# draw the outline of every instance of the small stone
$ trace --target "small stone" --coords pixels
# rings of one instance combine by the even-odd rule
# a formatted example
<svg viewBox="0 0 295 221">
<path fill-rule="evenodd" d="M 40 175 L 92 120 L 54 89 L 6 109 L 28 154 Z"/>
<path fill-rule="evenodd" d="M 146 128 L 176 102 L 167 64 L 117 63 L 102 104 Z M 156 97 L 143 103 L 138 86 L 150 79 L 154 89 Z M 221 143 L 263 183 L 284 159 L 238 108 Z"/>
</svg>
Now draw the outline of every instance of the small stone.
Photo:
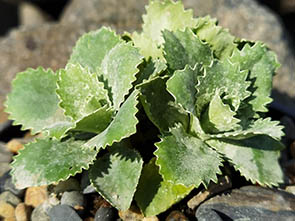
<svg viewBox="0 0 295 221">
<path fill-rule="evenodd" d="M 48 199 L 48 197 L 47 186 L 42 186 L 38 187 L 29 187 L 26 191 L 25 195 L 25 199 L 24 201 L 26 205 L 30 205 L 34 207 L 35 208 L 37 207 Z"/>
<path fill-rule="evenodd" d="M 293 194 L 294 196 L 295 194 L 295 186 L 288 186 L 285 188 L 285 192 L 286 191 Z"/>
<path fill-rule="evenodd" d="M 10 204 L 2 201 L 0 201 L 0 217 L 4 218 L 4 221 L 12 221 L 16 220 L 15 217 L 15 211 L 14 207 Z"/>
<path fill-rule="evenodd" d="M 82 174 L 81 183 L 81 187 L 83 194 L 97 193 L 95 192 L 97 192 L 93 186 L 91 185 L 88 175 L 88 171 L 84 171 Z"/>
<path fill-rule="evenodd" d="M 55 220 L 74 221 L 82 221 L 82 220 L 76 212 L 75 210 L 70 207 L 66 205 L 59 205 L 52 207 L 49 211 L 49 213 L 48 213 L 52 221 Z"/>
<path fill-rule="evenodd" d="M 290 152 L 293 159 L 295 159 L 295 141 L 291 143 L 293 144 L 290 145 Z"/>
<path fill-rule="evenodd" d="M 6 163 L 10 163 L 12 159 L 12 155 L 7 149 L 5 145 L 5 143 L 1 142 L 0 143 L 0 163 L 4 162 Z"/>
<path fill-rule="evenodd" d="M 61 199 L 61 204 L 64 204 L 72 207 L 76 209 L 80 208 L 80 209 L 84 207 L 84 199 L 83 194 L 82 194 L 78 191 L 73 191 L 69 192 L 64 192 Z"/>
<path fill-rule="evenodd" d="M 200 205 L 195 214 L 198 221 L 205 221 L 209 220 L 211 221 L 234 220 L 251 220 L 255 221 L 266 220 L 274 221 L 279 220 L 295 220 L 295 195 L 283 191 L 255 186 L 246 186 L 239 189 L 235 189 L 229 194 L 214 197 Z"/>
<path fill-rule="evenodd" d="M 31 217 L 31 221 L 50 221 L 50 218 L 47 212 L 48 206 L 44 203 L 40 205 L 33 210 Z"/>
<path fill-rule="evenodd" d="M 11 192 L 18 197 L 21 198 L 23 197 L 25 189 L 17 189 L 13 183 L 12 184 L 12 179 L 10 174 L 8 173 L 11 171 L 7 171 L 5 174 L 0 177 L 0 193 L 4 192 L 5 191 L 9 191 Z"/>
<path fill-rule="evenodd" d="M 182 212 L 175 210 L 176 211 L 172 211 L 165 220 L 166 221 L 189 221 L 189 220 Z"/>
<path fill-rule="evenodd" d="M 111 221 L 115 220 L 115 219 L 118 215 L 116 214 L 118 214 L 116 209 L 112 207 L 107 207 L 103 206 L 99 208 L 96 212 L 95 216 L 94 221 Z"/>
<path fill-rule="evenodd" d="M 210 196 L 210 191 L 208 190 L 203 190 L 205 191 L 201 191 L 187 202 L 187 206 L 191 209 L 193 210 L 194 209 L 198 206 Z"/>
<path fill-rule="evenodd" d="M 80 186 L 79 182 L 75 179 L 73 178 L 72 178 L 68 179 L 69 180 L 59 182 L 53 189 L 53 191 L 57 194 L 58 194 L 68 191 L 80 191 Z"/>
<path fill-rule="evenodd" d="M 158 218 L 155 216 L 148 217 L 144 217 L 142 213 L 141 213 L 137 207 L 133 206 L 131 206 L 130 209 L 129 209 L 125 211 L 119 211 L 119 216 L 122 220 L 127 221 L 158 221 Z"/>
<path fill-rule="evenodd" d="M 22 149 L 24 144 L 27 143 L 24 139 L 13 139 L 9 141 L 6 145 L 7 149 L 11 152 L 14 153 L 18 153 L 19 150 Z"/>
<path fill-rule="evenodd" d="M 10 204 L 14 206 L 17 206 L 20 202 L 21 204 L 21 200 L 16 196 L 9 191 L 6 191 L 0 194 L 0 201 L 2 201 Z"/>
<path fill-rule="evenodd" d="M 21 203 L 17 205 L 15 209 L 15 213 L 16 221 L 29 221 L 30 219 L 30 218 L 32 211 L 32 207 L 28 206 L 23 203 Z"/>
</svg>

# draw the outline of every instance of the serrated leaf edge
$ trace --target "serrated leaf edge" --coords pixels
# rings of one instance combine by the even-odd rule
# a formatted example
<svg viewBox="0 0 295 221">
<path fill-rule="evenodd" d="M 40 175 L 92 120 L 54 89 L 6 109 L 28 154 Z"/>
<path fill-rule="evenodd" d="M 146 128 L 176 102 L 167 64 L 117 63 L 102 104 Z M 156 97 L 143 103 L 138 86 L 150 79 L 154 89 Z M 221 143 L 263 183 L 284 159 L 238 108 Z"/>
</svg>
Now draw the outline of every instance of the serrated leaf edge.
<svg viewBox="0 0 295 221">
<path fill-rule="evenodd" d="M 36 144 L 39 140 L 43 140 L 44 139 L 36 138 L 35 140 L 29 143 L 25 144 L 23 148 L 19 150 L 17 155 L 13 156 L 13 160 L 10 164 L 11 168 L 10 174 L 12 178 L 13 183 L 15 184 L 17 188 L 18 188 L 14 174 L 16 167 L 15 169 L 14 165 L 16 161 L 22 154 L 22 152 L 26 149 L 24 148 L 28 148 L 28 146 L 32 144 Z M 69 173 L 67 177 L 63 178 L 60 178 L 60 179 L 56 181 L 51 183 L 43 184 L 41 185 L 47 185 L 60 183 L 58 182 L 63 181 L 70 179 L 68 178 L 75 175 L 78 173 L 82 173 L 82 170 L 88 170 L 90 167 L 94 162 L 96 158 L 98 151 L 97 151 L 92 160 L 87 166 L 83 166 L 77 171 L 73 173 Z M 26 186 L 22 189 L 29 187 L 31 186 Z M 58 140 L 54 138 L 51 140 L 55 140 L 59 141 Z M 83 146 L 85 145 L 81 145 L 81 148 L 85 147 Z M 40 184 L 36 185 L 33 186 L 40 186 Z"/>
<path fill-rule="evenodd" d="M 129 209 L 131 205 L 131 204 L 134 199 L 135 192 L 136 192 L 140 177 L 142 172 L 143 166 L 143 161 L 141 157 L 141 156 L 137 150 L 133 149 L 132 150 L 140 157 L 141 167 L 141 173 L 140 171 L 138 178 L 137 176 L 136 188 L 134 189 L 133 196 L 130 202 Z M 90 180 L 89 178 L 92 188 L 93 186 L 95 190 L 102 196 L 103 196 L 104 199 L 114 207 L 118 209 L 118 210 L 125 211 L 127 210 L 122 210 L 122 209 L 113 204 L 109 198 L 105 196 L 104 195 L 98 188 L 96 188 L 92 181 L 91 177 Z M 112 153 L 107 153 L 110 154 Z M 128 208 L 127 209 L 128 211 Z"/>
</svg>

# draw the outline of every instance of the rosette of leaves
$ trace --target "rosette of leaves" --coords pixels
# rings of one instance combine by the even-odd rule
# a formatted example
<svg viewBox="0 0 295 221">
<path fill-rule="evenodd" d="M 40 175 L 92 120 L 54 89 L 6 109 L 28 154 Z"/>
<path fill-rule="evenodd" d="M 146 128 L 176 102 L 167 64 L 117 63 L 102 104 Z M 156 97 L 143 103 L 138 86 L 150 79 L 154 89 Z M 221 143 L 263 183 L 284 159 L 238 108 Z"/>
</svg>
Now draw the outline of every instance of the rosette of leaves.
<svg viewBox="0 0 295 221">
<path fill-rule="evenodd" d="M 104 198 L 119 210 L 127 210 L 134 199 L 145 216 L 154 216 L 166 210 L 202 184 L 206 187 L 212 181 L 217 183 L 217 177 L 224 162 L 228 162 L 247 179 L 254 183 L 266 186 L 275 186 L 282 181 L 282 172 L 278 163 L 279 152 L 283 147 L 280 141 L 282 134 L 282 127 L 275 121 L 263 117 L 271 100 L 270 95 L 273 75 L 278 67 L 275 55 L 262 43 L 236 39 L 226 30 L 216 25 L 216 20 L 209 17 L 194 19 L 190 10 L 185 10 L 181 2 L 167 1 L 151 1 L 143 18 L 143 29 L 141 33 L 126 34 L 122 37 L 106 27 L 86 34 L 78 40 L 66 67 L 55 72 L 41 68 L 27 70 L 18 74 L 12 84 L 12 90 L 6 101 L 6 110 L 16 125 L 22 124 L 22 129 L 30 129 L 33 134 L 41 133 L 41 137 L 26 145 L 13 160 L 11 172 L 15 183 L 20 188 L 31 186 L 54 184 L 84 170 L 88 170 L 91 183 Z M 161 140 L 154 144 L 155 153 L 152 146 L 143 151 L 139 143 L 131 142 L 154 134 L 149 132 L 150 121 L 157 129 L 157 136 L 148 140 Z M 137 130 L 137 123 L 147 126 L 145 135 Z"/>
</svg>

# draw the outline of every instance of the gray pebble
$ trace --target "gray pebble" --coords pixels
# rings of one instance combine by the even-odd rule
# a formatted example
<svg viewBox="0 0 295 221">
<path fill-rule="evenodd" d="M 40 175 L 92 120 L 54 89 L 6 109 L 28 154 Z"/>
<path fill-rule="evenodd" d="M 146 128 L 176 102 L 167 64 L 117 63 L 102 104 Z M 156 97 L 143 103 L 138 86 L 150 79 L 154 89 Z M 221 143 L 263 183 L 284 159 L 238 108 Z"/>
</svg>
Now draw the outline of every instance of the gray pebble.
<svg viewBox="0 0 295 221">
<path fill-rule="evenodd" d="M 81 206 L 81 208 L 84 204 L 84 199 L 83 194 L 82 194 L 78 191 L 73 191 L 69 192 L 64 192 L 61 199 L 61 204 L 64 204 L 73 207 L 77 206 Z"/>
<path fill-rule="evenodd" d="M 14 206 L 15 208 L 20 202 L 21 204 L 21 200 L 16 196 L 9 191 L 4 191 L 4 192 L 0 194 L 0 201 L 3 201 L 8 203 Z"/>
<path fill-rule="evenodd" d="M 5 145 L 5 143 L 0 142 L 0 176 L 3 176 L 6 172 L 10 170 L 10 165 L 9 165 L 12 159 L 12 153 L 8 151 Z"/>
<path fill-rule="evenodd" d="M 47 207 L 42 204 L 40 205 L 33 210 L 31 217 L 31 221 L 50 221 L 50 218 L 48 214 L 47 213 Z"/>
<path fill-rule="evenodd" d="M 94 221 L 111 221 L 115 220 L 116 216 L 117 218 L 117 213 L 116 209 L 115 209 L 112 207 L 100 207 L 97 211 L 95 215 L 95 217 Z"/>
<path fill-rule="evenodd" d="M 97 193 L 95 192 L 97 192 L 93 186 L 91 185 L 88 175 L 88 171 L 84 171 L 82 174 L 81 183 L 81 187 L 83 194 Z"/>
<path fill-rule="evenodd" d="M 53 221 L 82 221 L 82 220 L 76 212 L 76 211 L 67 205 L 59 205 L 52 207 L 49 211 L 50 220 Z"/>
<path fill-rule="evenodd" d="M 4 175 L 0 177 L 0 193 L 4 192 L 5 191 L 9 191 L 18 197 L 21 198 L 23 197 L 25 189 L 17 189 L 13 183 L 12 184 L 12 179 L 10 174 L 8 173 L 11 171 L 7 171 Z"/>
</svg>

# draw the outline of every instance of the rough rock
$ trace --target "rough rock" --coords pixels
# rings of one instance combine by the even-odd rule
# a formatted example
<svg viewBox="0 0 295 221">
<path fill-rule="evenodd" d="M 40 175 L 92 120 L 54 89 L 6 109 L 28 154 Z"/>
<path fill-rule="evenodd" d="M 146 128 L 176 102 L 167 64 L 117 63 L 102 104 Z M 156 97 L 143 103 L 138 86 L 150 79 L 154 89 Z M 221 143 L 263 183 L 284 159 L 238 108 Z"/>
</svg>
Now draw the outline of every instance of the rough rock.
<svg viewBox="0 0 295 221">
<path fill-rule="evenodd" d="M 94 30 L 98 28 L 98 24 L 101 25 L 110 26 L 120 32 L 137 30 L 141 28 L 141 16 L 145 11 L 144 6 L 148 4 L 148 0 L 140 0 L 142 1 L 132 0 L 124 1 L 124 3 L 120 3 L 116 0 L 94 0 L 82 2 L 79 0 L 73 0 L 71 4 L 69 4 L 64 13 L 61 20 L 62 23 L 78 23 L 88 28 Z"/>
<path fill-rule="evenodd" d="M 47 186 L 40 186 L 38 187 L 31 187 L 27 188 L 25 195 L 25 199 L 24 201 L 26 205 L 32 206 L 35 208 L 37 207 L 46 201 L 48 198 Z"/>
<path fill-rule="evenodd" d="M 32 207 L 30 207 L 24 204 L 25 203 L 21 203 L 17 205 L 15 209 L 15 213 L 16 221 L 29 221 L 30 219 L 30 218 L 32 211 Z"/>
<path fill-rule="evenodd" d="M 282 191 L 254 186 L 246 186 L 239 189 L 235 189 L 229 194 L 214 197 L 202 204 L 196 211 L 196 218 L 200 221 L 204 221 L 211 220 L 209 221 L 232 220 L 248 220 L 255 221 L 266 220 L 270 221 L 285 220 L 295 220 L 295 196 L 289 193 Z"/>
<path fill-rule="evenodd" d="M 0 201 L 8 203 L 15 207 L 16 206 L 22 201 L 16 196 L 9 191 L 4 191 L 4 192 L 0 194 Z"/>
<path fill-rule="evenodd" d="M 15 211 L 14 207 L 10 204 L 2 201 L 0 201 L 0 218 L 5 218 L 2 220 L 7 221 L 14 221 L 15 219 Z"/>
</svg>

